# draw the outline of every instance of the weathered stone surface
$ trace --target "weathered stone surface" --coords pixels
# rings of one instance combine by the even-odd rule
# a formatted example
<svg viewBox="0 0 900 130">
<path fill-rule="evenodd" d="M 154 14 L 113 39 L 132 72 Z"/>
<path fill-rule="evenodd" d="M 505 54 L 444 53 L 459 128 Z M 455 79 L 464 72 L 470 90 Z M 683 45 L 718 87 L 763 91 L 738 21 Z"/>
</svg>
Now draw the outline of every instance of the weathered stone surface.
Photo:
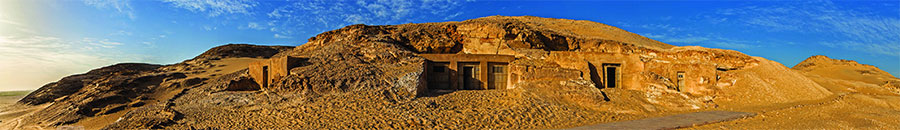
<svg viewBox="0 0 900 130">
<path fill-rule="evenodd" d="M 250 45 L 226 45 L 208 51 L 194 60 L 172 65 L 159 65 L 136 63 L 123 63 L 92 70 L 84 74 L 70 76 L 44 86 L 19 101 L 24 104 L 38 105 L 43 104 L 49 104 L 44 110 L 24 116 L 23 120 L 30 121 L 42 126 L 48 126 L 69 125 L 81 121 L 86 118 L 101 117 L 146 106 L 145 104 L 155 104 L 173 97 L 179 89 L 201 85 L 208 78 L 198 77 L 188 78 L 187 73 L 215 66 L 208 63 L 209 58 L 234 58 L 246 56 L 256 57 L 260 56 L 267 57 L 278 53 L 264 51 L 259 54 L 253 51 L 264 50 L 258 48 L 280 48 L 273 47 Z"/>
<path fill-rule="evenodd" d="M 175 121 L 183 117 L 180 113 L 170 108 L 165 104 L 155 104 L 155 105 L 144 107 L 130 111 L 124 116 L 119 120 L 103 128 L 104 129 L 159 129 L 164 128 L 164 126 L 170 125 L 176 123 Z"/>
<path fill-rule="evenodd" d="M 37 105 L 52 101 L 58 98 L 78 92 L 86 85 L 91 85 L 94 81 L 105 77 L 117 75 L 134 75 L 147 72 L 152 72 L 161 65 L 157 65 L 136 63 L 122 63 L 89 71 L 88 73 L 69 76 L 64 78 L 59 81 L 47 84 L 20 100 L 19 102 L 27 104 Z"/>
<path fill-rule="evenodd" d="M 280 52 L 293 48 L 289 46 L 264 46 L 244 44 L 228 44 L 226 45 L 218 46 L 208 50 L 198 56 L 191 59 L 192 60 L 211 60 L 227 58 L 242 57 L 249 57 L 268 58 Z"/>
</svg>

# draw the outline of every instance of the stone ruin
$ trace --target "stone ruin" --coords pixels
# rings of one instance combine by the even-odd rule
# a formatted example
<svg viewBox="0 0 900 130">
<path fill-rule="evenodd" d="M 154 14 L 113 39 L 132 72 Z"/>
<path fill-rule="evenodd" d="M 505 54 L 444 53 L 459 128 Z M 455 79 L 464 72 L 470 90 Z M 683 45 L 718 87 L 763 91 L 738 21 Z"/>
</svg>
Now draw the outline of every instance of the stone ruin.
<svg viewBox="0 0 900 130">
<path fill-rule="evenodd" d="M 426 83 L 424 90 L 415 90 L 419 93 L 429 90 L 477 90 L 514 88 L 519 81 L 528 81 L 541 80 L 545 78 L 570 78 L 589 80 L 597 89 L 610 88 L 619 88 L 637 90 L 643 90 L 642 84 L 649 80 L 662 83 L 668 88 L 673 90 L 698 93 L 707 87 L 715 85 L 721 77 L 720 73 L 730 69 L 706 63 L 673 63 L 660 60 L 654 61 L 646 61 L 645 55 L 612 53 L 590 52 L 552 51 L 546 55 L 544 60 L 558 64 L 560 68 L 551 68 L 510 63 L 519 60 L 529 59 L 522 56 L 517 57 L 513 54 L 417 54 L 427 61 L 423 67 L 425 73 L 424 78 L 419 78 Z M 290 56 L 282 56 L 256 62 L 250 64 L 249 73 L 260 89 L 265 90 L 273 83 L 290 74 L 290 69 L 302 66 L 309 58 Z"/>
<path fill-rule="evenodd" d="M 280 57 L 274 57 L 266 60 L 254 62 L 250 63 L 249 68 L 249 72 L 250 76 L 256 83 L 260 89 L 264 90 L 269 87 L 271 83 L 278 81 L 282 78 L 290 74 L 290 69 L 304 65 L 308 59 L 304 57 L 286 56 L 282 56 Z"/>
<path fill-rule="evenodd" d="M 418 77 L 424 85 L 412 87 L 416 93 L 421 93 L 425 90 L 475 90 L 516 88 L 519 83 L 547 80 L 584 80 L 599 89 L 612 88 L 646 91 L 662 89 L 694 94 L 709 94 L 720 88 L 734 85 L 735 78 L 729 71 L 757 65 L 758 61 L 737 51 L 704 48 L 700 47 L 676 47 L 620 30 L 623 36 L 609 37 L 583 37 L 593 32 L 570 32 L 530 28 L 536 23 L 522 22 L 531 19 L 543 19 L 527 17 L 497 17 L 500 21 L 492 21 L 472 20 L 458 23 L 440 23 L 388 26 L 375 26 L 355 25 L 324 33 L 311 39 L 308 45 L 301 46 L 293 52 L 283 54 L 265 61 L 251 63 L 250 75 L 264 90 L 290 73 L 291 68 L 301 66 L 307 58 L 293 56 L 314 50 L 320 47 L 330 47 L 344 44 L 331 43 L 328 41 L 368 41 L 355 36 L 367 36 L 371 39 L 401 39 L 400 41 L 384 40 L 391 42 L 386 44 L 401 45 L 407 47 L 416 54 L 402 57 L 422 58 L 426 61 L 419 71 L 426 73 Z M 595 28 L 614 28 L 606 25 L 601 25 Z M 411 33 L 424 31 L 434 34 Z M 369 43 L 352 46 L 376 45 Z M 497 28 L 501 25 L 507 26 L 511 28 Z M 415 41 L 402 41 L 402 39 L 412 39 Z M 507 24 L 494 24 L 496 22 L 508 23 Z M 426 26 L 433 28 L 420 28 Z"/>
<path fill-rule="evenodd" d="M 509 73 L 508 67 L 508 63 L 516 59 L 514 56 L 508 55 L 474 54 L 422 54 L 418 55 L 428 60 L 427 61 L 425 68 L 428 89 L 437 90 L 473 90 L 496 89 L 505 89 L 510 86 L 515 82 L 516 76 Z"/>
</svg>

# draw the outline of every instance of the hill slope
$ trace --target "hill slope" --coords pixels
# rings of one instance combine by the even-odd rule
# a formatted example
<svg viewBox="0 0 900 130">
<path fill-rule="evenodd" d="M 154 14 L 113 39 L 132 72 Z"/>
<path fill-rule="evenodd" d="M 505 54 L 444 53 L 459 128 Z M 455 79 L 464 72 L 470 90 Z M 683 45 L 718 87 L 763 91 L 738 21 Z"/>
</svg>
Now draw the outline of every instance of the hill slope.
<svg viewBox="0 0 900 130">
<path fill-rule="evenodd" d="M 873 84 L 883 84 L 888 81 L 896 80 L 898 78 L 872 65 L 861 64 L 851 60 L 832 59 L 826 56 L 816 55 L 818 56 L 812 56 L 792 67 L 793 69 L 819 75 L 830 78 L 847 80 L 860 81 Z"/>
</svg>

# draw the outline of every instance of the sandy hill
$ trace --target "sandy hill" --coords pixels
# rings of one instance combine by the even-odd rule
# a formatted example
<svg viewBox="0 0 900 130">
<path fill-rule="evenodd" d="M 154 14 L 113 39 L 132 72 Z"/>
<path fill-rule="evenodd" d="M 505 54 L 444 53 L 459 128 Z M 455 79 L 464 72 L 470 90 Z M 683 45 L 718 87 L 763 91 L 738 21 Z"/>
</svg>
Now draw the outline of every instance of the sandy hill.
<svg viewBox="0 0 900 130">
<path fill-rule="evenodd" d="M 0 110 L 2 128 L 55 128 L 84 127 L 90 129 L 126 129 L 149 128 L 178 129 L 308 129 L 321 128 L 344 129 L 490 129 L 495 128 L 518 129 L 567 128 L 584 125 L 707 110 L 737 110 L 754 112 L 786 104 L 820 101 L 836 94 L 806 72 L 795 71 L 779 63 L 759 57 L 752 57 L 736 51 L 689 46 L 676 47 L 597 22 L 533 17 L 490 16 L 466 21 L 375 26 L 353 25 L 319 34 L 304 45 L 291 48 L 235 44 L 216 47 L 193 59 L 172 65 L 120 64 L 102 68 L 83 74 L 70 76 L 46 85 L 24 98 L 20 103 Z M 421 54 L 475 54 L 516 56 L 515 60 L 508 63 L 510 73 L 516 74 L 515 81 L 506 89 L 442 91 L 423 90 L 427 61 Z M 251 81 L 248 64 L 281 56 L 303 57 L 302 66 L 289 69 L 289 73 L 264 87 Z M 605 87 L 596 69 L 610 64 L 621 66 L 617 86 Z"/>
<path fill-rule="evenodd" d="M 750 108 L 756 109 L 758 116 L 730 122 L 719 123 L 700 127 L 695 129 L 897 129 L 900 122 L 900 99 L 900 80 L 893 76 L 873 66 L 862 64 L 849 60 L 832 59 L 825 56 L 812 56 L 792 68 L 804 76 L 835 94 L 817 100 L 796 102 L 783 104 L 773 104 L 760 108 Z"/>
<path fill-rule="evenodd" d="M 860 64 L 853 60 L 833 59 L 826 56 L 817 55 L 810 57 L 791 68 L 797 70 L 798 70 L 831 78 L 838 79 L 858 81 L 874 84 L 883 84 L 889 81 L 898 80 L 898 78 L 872 65 Z"/>
</svg>

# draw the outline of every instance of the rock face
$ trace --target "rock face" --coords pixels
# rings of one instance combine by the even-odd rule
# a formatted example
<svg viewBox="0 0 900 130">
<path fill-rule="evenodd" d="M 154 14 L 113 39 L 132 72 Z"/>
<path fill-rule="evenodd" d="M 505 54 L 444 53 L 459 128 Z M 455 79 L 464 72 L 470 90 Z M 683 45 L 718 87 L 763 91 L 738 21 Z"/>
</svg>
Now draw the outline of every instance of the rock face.
<svg viewBox="0 0 900 130">
<path fill-rule="evenodd" d="M 343 129 L 475 129 L 498 128 L 518 129 L 563 128 L 596 123 L 639 118 L 668 111 L 687 111 L 739 104 L 753 106 L 819 99 L 831 94 L 810 79 L 778 63 L 761 58 L 748 56 L 737 51 L 696 47 L 676 47 L 607 25 L 595 22 L 548 18 L 492 16 L 459 22 L 430 23 L 374 26 L 354 25 L 323 33 L 309 39 L 308 43 L 293 48 L 246 45 L 227 45 L 213 48 L 197 57 L 178 64 L 164 66 L 139 64 L 116 65 L 69 77 L 43 87 L 20 102 L 33 105 L 52 103 L 41 111 L 21 117 L 39 127 L 87 124 L 101 124 L 96 128 L 119 129 L 163 128 L 168 129 L 265 129 L 279 128 L 298 129 L 328 128 Z M 513 55 L 518 59 L 508 63 L 516 81 L 508 89 L 473 91 L 421 91 L 427 60 L 417 55 L 428 53 Z M 304 65 L 289 69 L 289 73 L 265 86 L 253 83 L 245 66 L 221 75 L 203 75 L 230 66 L 249 64 L 222 62 L 226 60 L 280 57 L 284 56 L 304 57 Z M 118 119 L 114 122 L 90 122 L 104 119 Z M 607 67 L 619 67 L 614 71 L 607 71 Z"/>
<path fill-rule="evenodd" d="M 196 57 L 190 60 L 202 60 L 219 59 L 226 58 L 243 57 L 247 57 L 268 58 L 280 52 L 294 48 L 289 46 L 263 46 L 244 44 L 229 44 L 212 48 Z"/>
<path fill-rule="evenodd" d="M 56 82 L 50 83 L 31 93 L 18 102 L 25 104 L 34 105 L 50 104 L 43 110 L 26 116 L 25 121 L 42 122 L 37 125 L 47 125 L 52 126 L 76 123 L 86 118 L 103 117 L 117 112 L 126 111 L 141 107 L 146 104 L 158 104 L 165 100 L 173 98 L 179 90 L 202 84 L 206 78 L 188 77 L 190 70 L 201 70 L 211 67 L 209 63 L 210 58 L 269 57 L 286 48 L 275 46 L 261 46 L 241 44 L 230 44 L 211 49 L 193 60 L 173 65 L 158 65 L 138 63 L 123 63 L 92 70 L 86 73 L 66 77 Z M 239 84 L 245 82 L 235 81 Z M 243 89 L 253 89 L 251 88 L 239 88 Z"/>
<path fill-rule="evenodd" d="M 94 81 L 105 77 L 134 75 L 147 72 L 151 72 L 160 67 L 162 65 L 157 65 L 137 63 L 123 63 L 92 70 L 84 74 L 73 75 L 65 77 L 59 81 L 47 84 L 31 93 L 19 102 L 32 105 L 37 105 L 52 101 L 58 98 L 75 93 L 86 85 L 91 85 Z"/>
</svg>

